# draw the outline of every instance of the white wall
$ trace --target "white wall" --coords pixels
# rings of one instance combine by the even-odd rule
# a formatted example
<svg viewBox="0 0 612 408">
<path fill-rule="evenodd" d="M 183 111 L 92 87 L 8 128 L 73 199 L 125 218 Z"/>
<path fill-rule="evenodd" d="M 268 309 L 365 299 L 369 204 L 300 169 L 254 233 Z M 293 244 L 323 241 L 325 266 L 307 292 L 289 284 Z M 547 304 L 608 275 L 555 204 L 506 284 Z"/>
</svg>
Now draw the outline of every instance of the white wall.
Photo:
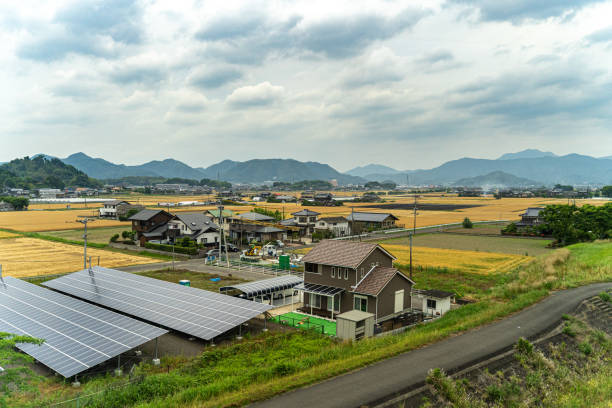
<svg viewBox="0 0 612 408">
<path fill-rule="evenodd" d="M 427 314 L 439 315 L 441 316 L 450 310 L 450 298 L 439 299 L 429 298 L 436 301 L 436 308 L 434 309 L 427 308 L 427 297 L 422 298 L 422 311 Z"/>
</svg>

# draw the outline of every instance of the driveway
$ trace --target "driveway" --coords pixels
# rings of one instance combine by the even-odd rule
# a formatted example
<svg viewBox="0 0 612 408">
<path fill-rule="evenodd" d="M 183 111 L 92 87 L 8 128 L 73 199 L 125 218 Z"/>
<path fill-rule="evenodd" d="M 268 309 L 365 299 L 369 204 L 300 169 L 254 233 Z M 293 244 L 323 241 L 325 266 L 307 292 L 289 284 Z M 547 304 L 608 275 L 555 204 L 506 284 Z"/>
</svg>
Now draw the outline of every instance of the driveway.
<svg viewBox="0 0 612 408">
<path fill-rule="evenodd" d="M 316 384 L 280 395 L 269 400 L 254 404 L 253 407 L 280 408 L 303 406 L 311 406 L 319 408 L 334 408 L 361 407 L 384 401 L 423 383 L 429 369 L 439 367 L 448 371 L 465 367 L 509 348 L 521 337 L 531 338 L 550 328 L 561 318 L 562 314 L 571 312 L 584 300 L 612 287 L 612 283 L 599 283 L 554 293 L 543 301 L 505 319 L 436 343 L 374 364 L 359 370 Z"/>
</svg>

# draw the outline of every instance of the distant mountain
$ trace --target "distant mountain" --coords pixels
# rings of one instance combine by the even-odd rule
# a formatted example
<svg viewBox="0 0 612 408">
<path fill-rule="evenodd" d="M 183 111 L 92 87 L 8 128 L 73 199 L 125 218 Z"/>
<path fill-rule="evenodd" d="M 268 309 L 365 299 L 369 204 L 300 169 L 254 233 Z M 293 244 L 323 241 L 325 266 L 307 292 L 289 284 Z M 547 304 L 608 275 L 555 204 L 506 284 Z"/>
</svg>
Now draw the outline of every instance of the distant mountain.
<svg viewBox="0 0 612 408">
<path fill-rule="evenodd" d="M 72 166 L 64 163 L 60 160 L 55 158 L 48 159 L 43 155 L 38 155 L 32 158 L 27 157 L 13 160 L 0 166 L 0 188 L 5 187 L 24 188 L 28 189 L 45 188 L 86 187 L 97 187 L 101 185 L 97 180 L 91 179 L 88 175 Z"/>
<path fill-rule="evenodd" d="M 600 157 L 600 159 L 603 159 L 612 160 L 612 156 L 607 156 L 603 157 Z"/>
<path fill-rule="evenodd" d="M 463 178 L 458 180 L 453 183 L 455 186 L 472 187 L 504 188 L 509 187 L 519 187 L 542 186 L 543 183 L 534 181 L 529 179 L 515 176 L 511 174 L 500 171 L 495 171 L 485 175 L 468 178 Z"/>
<path fill-rule="evenodd" d="M 409 174 L 410 184 L 418 185 L 437 184 L 451 184 L 463 178 L 475 177 L 488 174 L 496 171 L 500 171 L 531 180 L 536 180 L 547 185 L 558 184 L 612 184 L 612 160 L 600 159 L 574 154 L 564 156 L 501 160 L 495 160 L 464 158 L 447 162 L 438 167 L 428 170 L 420 170 Z M 389 179 L 399 184 L 405 184 L 407 173 L 394 175 L 381 175 L 375 178 L 369 176 L 368 179 L 374 181 L 381 181 Z"/>
<path fill-rule="evenodd" d="M 220 170 L 220 179 L 233 182 L 248 183 L 261 183 L 265 181 L 272 181 L 295 182 L 305 180 L 323 180 L 328 181 L 335 178 L 339 184 L 361 184 L 366 183 L 364 179 L 359 177 L 343 174 L 334 169 L 329 165 L 316 162 L 302 162 L 291 159 L 255 159 L 244 162 L 234 162 L 231 166 L 226 162 L 224 166 L 220 166 L 221 163 L 211 166 L 204 171 L 207 173 L 212 172 L 215 174 L 209 174 L 209 178 L 216 178 L 216 173 L 215 168 Z"/>
<path fill-rule="evenodd" d="M 368 165 L 357 167 L 345 172 L 345 174 L 362 177 L 365 177 L 372 174 L 398 174 L 402 172 L 395 169 L 384 165 L 374 164 L 368 164 Z"/>
<path fill-rule="evenodd" d="M 339 184 L 362 184 L 366 182 L 363 178 L 342 174 L 328 165 L 315 162 L 302 162 L 290 159 L 259 159 L 242 162 L 227 160 L 214 164 L 206 168 L 193 168 L 179 161 L 172 159 L 168 159 L 161 161 L 152 161 L 141 165 L 131 166 L 120 164 L 115 164 L 100 158 L 93 158 L 83 153 L 77 153 L 61 160 L 65 163 L 69 164 L 97 179 L 117 179 L 133 176 L 143 176 L 200 180 L 206 178 L 237 183 L 262 183 L 266 181 L 276 181 L 329 180 L 336 179 Z"/>
<path fill-rule="evenodd" d="M 167 178 L 186 178 L 199 180 L 205 177 L 202 171 L 193 168 L 179 161 L 172 159 L 168 159 L 161 161 L 152 161 L 141 165 L 131 166 L 127 166 L 123 164 L 115 164 L 101 158 L 93 158 L 83 153 L 76 153 L 66 158 L 61 160 L 65 163 L 69 164 L 86 173 L 90 176 L 99 179 L 116 179 L 131 176 L 157 176 Z"/>
<path fill-rule="evenodd" d="M 514 153 L 507 153 L 499 157 L 497 160 L 503 160 L 524 159 L 532 158 L 549 157 L 559 157 L 551 152 L 546 152 L 535 149 L 527 149 L 522 151 Z"/>
</svg>

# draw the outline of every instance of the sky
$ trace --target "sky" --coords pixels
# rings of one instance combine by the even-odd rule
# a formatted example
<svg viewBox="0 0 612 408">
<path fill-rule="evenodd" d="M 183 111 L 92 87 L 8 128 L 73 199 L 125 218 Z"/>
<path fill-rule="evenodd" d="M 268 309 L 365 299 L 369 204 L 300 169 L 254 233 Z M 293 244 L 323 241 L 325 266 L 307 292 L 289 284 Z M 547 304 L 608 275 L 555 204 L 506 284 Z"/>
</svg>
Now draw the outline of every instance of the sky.
<svg viewBox="0 0 612 408">
<path fill-rule="evenodd" d="M 598 157 L 612 154 L 612 1 L 560 0 L 332 1 L 194 1 L 118 0 L 38 1 L 0 2 L 0 162 L 39 153 L 62 157 L 78 152 L 130 165 L 173 157 L 195 167 L 208 166 L 224 159 L 286 158 L 327 163 L 342 171 L 372 162 L 402 169 L 430 168 L 460 157 L 496 158 L 504 153 L 534 148 L 561 154 L 578 153 Z"/>
</svg>

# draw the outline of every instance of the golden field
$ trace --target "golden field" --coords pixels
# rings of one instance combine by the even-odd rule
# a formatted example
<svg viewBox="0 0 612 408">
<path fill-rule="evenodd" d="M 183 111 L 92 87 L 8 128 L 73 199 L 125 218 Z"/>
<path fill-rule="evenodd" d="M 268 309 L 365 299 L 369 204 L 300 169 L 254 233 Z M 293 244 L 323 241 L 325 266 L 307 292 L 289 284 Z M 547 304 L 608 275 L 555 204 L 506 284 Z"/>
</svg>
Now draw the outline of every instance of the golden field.
<svg viewBox="0 0 612 408">
<path fill-rule="evenodd" d="M 492 274 L 509 271 L 520 265 L 532 261 L 532 257 L 519 255 L 485 252 L 421 247 L 413 247 L 413 265 L 453 269 L 471 273 Z M 410 261 L 410 253 L 409 246 L 405 245 L 399 245 L 383 244 L 382 246 L 397 258 L 395 262 L 403 265 L 408 265 Z"/>
<path fill-rule="evenodd" d="M 466 272 L 484 274 L 492 274 L 509 271 L 520 265 L 524 264 L 531 261 L 533 257 L 518 255 L 487 252 L 472 251 L 421 247 L 413 247 L 413 266 L 446 268 Z M 408 245 L 381 244 L 384 248 L 397 258 L 396 264 L 409 265 L 410 261 L 410 251 Z M 301 248 L 293 251 L 294 253 L 305 254 L 309 252 L 312 248 Z"/>
<path fill-rule="evenodd" d="M 83 247 L 29 238 L 15 238 L 13 239 L 3 239 L 0 244 L 0 263 L 3 267 L 3 273 L 8 276 L 19 277 L 24 277 L 65 273 L 72 272 L 82 269 L 83 265 Z M 154 259 L 92 248 L 87 248 L 87 254 L 92 257 L 92 265 L 97 264 L 99 255 L 100 259 L 100 266 L 111 268 L 136 264 L 144 264 L 160 262 Z"/>
<path fill-rule="evenodd" d="M 16 234 L 0 230 L 0 239 L 13 238 L 14 238 L 19 236 Z"/>
<path fill-rule="evenodd" d="M 0 228 L 12 229 L 13 230 L 31 232 L 50 231 L 83 228 L 82 224 L 77 222 L 78 216 L 97 216 L 97 208 L 90 210 L 50 211 L 22 211 L 0 212 Z M 124 226 L 131 229 L 131 223 L 112 220 L 97 220 L 87 226 L 92 228 L 116 226 Z"/>
</svg>

